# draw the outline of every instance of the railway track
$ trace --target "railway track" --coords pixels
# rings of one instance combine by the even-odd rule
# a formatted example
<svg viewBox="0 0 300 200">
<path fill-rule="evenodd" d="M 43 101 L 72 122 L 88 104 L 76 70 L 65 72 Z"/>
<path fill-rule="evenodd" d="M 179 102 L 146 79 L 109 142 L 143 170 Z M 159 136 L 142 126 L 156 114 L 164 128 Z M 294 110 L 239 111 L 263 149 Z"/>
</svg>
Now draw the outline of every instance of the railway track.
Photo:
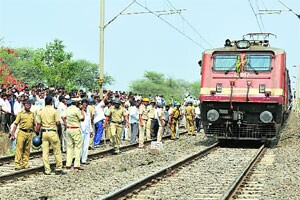
<svg viewBox="0 0 300 200">
<path fill-rule="evenodd" d="M 206 149 L 162 169 L 147 176 L 105 196 L 100 197 L 99 199 L 144 199 L 231 199 L 251 169 L 261 156 L 265 149 L 264 145 L 259 148 L 250 149 L 236 148 L 223 148 L 219 146 L 219 142 Z"/>
<path fill-rule="evenodd" d="M 275 157 L 276 156 L 272 153 L 267 151 L 268 152 L 264 152 L 263 157 L 262 156 L 258 159 L 256 163 L 248 172 L 243 178 L 244 179 L 240 182 L 239 186 L 232 195 L 230 199 L 237 199 L 242 200 L 249 199 L 253 200 L 254 199 L 263 199 L 264 197 L 262 196 L 264 189 L 264 183 L 268 176 L 268 170 L 271 165 L 272 168 Z"/>
<path fill-rule="evenodd" d="M 11 164 L 13 161 L 14 163 L 15 155 L 10 155 L 8 156 L 4 156 L 0 157 L 0 167 L 4 165 Z M 31 159 L 42 157 L 42 151 L 34 151 L 30 153 L 30 160 L 33 160 Z M 108 139 L 104 139 L 106 140 L 101 140 L 101 143 L 100 144 L 102 145 L 109 142 L 110 140 Z M 50 149 L 50 155 L 53 155 L 53 151 L 54 150 Z M 1 175 L 1 171 L 0 169 L 0 173 Z M 63 154 L 65 154 L 64 152 Z"/>
<path fill-rule="evenodd" d="M 13 161 L 14 157 L 12 156 L 3 159 L 2 161 L 6 160 L 4 163 L 3 161 L 0 167 L 0 182 L 1 184 L 5 184 L 5 182 L 11 182 L 17 180 L 19 179 L 17 178 L 23 178 L 29 175 L 36 174 L 42 172 L 43 172 L 44 169 L 41 157 L 41 152 L 36 152 L 38 153 L 31 154 L 30 164 L 31 166 L 30 168 L 17 171 L 14 170 L 14 165 Z M 101 158 L 108 155 L 112 155 L 114 152 L 114 148 L 106 146 L 105 147 L 104 145 L 99 147 L 94 150 L 89 152 L 88 158 L 91 160 Z M 121 151 L 125 152 L 138 147 L 138 143 L 135 144 L 127 145 L 120 147 Z M 50 156 L 50 164 L 51 168 L 55 168 L 55 164 L 53 156 Z M 152 141 L 157 141 L 155 140 L 148 140 L 150 141 L 145 141 L 145 145 L 149 145 Z M 168 135 L 163 137 L 163 140 L 167 140 L 172 136 Z M 65 165 L 65 154 L 63 154 L 63 165 Z M 186 131 L 184 131 L 180 133 L 181 135 L 186 133 Z"/>
</svg>

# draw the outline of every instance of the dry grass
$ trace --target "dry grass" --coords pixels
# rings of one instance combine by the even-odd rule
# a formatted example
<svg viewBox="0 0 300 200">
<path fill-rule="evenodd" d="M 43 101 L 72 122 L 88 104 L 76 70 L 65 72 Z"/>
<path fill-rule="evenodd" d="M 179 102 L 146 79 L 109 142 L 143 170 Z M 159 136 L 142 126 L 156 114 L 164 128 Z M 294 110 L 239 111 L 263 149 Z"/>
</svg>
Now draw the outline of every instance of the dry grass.
<svg viewBox="0 0 300 200">
<path fill-rule="evenodd" d="M 11 143 L 12 143 L 10 139 L 8 138 L 8 134 L 3 134 L 5 133 L 0 132 L 0 156 L 5 156 L 10 155 L 14 152 L 12 152 Z"/>
</svg>

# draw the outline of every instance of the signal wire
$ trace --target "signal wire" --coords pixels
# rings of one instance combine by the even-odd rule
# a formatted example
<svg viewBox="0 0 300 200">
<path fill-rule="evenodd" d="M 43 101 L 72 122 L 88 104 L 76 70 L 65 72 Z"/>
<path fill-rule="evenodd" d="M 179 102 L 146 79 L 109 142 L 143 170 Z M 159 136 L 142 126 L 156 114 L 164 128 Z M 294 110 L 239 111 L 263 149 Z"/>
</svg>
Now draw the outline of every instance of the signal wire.
<svg viewBox="0 0 300 200">
<path fill-rule="evenodd" d="M 189 36 L 187 35 L 176 27 L 166 20 L 164 19 L 159 15 L 155 13 L 145 6 L 141 4 L 137 1 L 135 0 L 134 2 L 138 5 L 151 13 L 156 16 L 161 20 L 165 22 L 167 24 L 172 28 L 185 37 L 198 46 L 203 49 L 207 49 L 205 48 L 199 43 L 193 39 Z"/>
<path fill-rule="evenodd" d="M 207 44 L 212 48 L 214 47 L 199 33 L 191 24 L 190 22 L 189 24 L 189 21 L 185 19 L 183 15 L 180 13 L 178 13 L 181 17 L 183 21 L 187 23 L 190 28 L 197 34 L 198 34 L 199 37 Z M 168 0 L 167 1 L 172 8 L 176 10 L 176 9 L 172 3 Z"/>
</svg>

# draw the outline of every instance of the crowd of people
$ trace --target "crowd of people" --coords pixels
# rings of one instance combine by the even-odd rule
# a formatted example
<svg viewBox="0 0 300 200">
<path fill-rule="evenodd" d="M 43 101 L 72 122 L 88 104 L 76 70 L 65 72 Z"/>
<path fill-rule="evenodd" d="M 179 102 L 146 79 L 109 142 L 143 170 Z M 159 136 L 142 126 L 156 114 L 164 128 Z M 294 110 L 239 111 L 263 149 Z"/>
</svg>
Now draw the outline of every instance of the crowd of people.
<svg viewBox="0 0 300 200">
<path fill-rule="evenodd" d="M 21 89 L 14 86 L 10 87 L 5 87 L 1 86 L 0 90 L 1 128 L 4 133 L 8 133 L 13 140 L 16 139 L 15 170 L 20 170 L 29 167 L 29 158 L 32 138 L 35 134 L 41 138 L 43 155 L 43 160 L 45 169 L 44 173 L 48 175 L 51 171 L 48 159 L 49 155 L 50 146 L 52 146 L 56 161 L 56 167 L 55 174 L 66 174 L 62 167 L 62 152 L 67 152 L 66 170 L 72 167 L 73 157 L 75 160 L 73 168 L 77 170 L 83 170 L 82 165 L 88 164 L 88 150 L 98 147 L 103 140 L 109 139 L 115 154 L 119 154 L 122 143 L 127 140 L 130 144 L 139 143 L 138 148 L 144 148 L 144 141 L 154 139 L 161 143 L 163 135 L 171 134 L 171 139 L 175 140 L 179 138 L 179 134 L 178 130 L 183 118 L 189 135 L 194 135 L 198 132 L 200 132 L 201 124 L 200 102 L 194 99 L 186 98 L 182 103 L 173 101 L 168 105 L 163 95 L 157 95 L 154 97 L 118 91 L 105 91 L 101 98 L 97 90 L 90 90 L 86 92 L 79 90 L 73 90 L 69 93 L 62 87 L 52 87 L 45 89 L 42 84 L 30 88 L 27 86 Z"/>
</svg>

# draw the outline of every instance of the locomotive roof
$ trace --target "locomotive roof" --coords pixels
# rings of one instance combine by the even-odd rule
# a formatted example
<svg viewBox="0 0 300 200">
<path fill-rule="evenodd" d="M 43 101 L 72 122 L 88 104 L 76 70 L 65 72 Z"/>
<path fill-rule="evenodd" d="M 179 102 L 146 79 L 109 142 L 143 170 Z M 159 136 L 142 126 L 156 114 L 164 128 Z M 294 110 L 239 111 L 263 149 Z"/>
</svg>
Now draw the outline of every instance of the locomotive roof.
<svg viewBox="0 0 300 200">
<path fill-rule="evenodd" d="M 211 54 L 217 51 L 218 52 L 234 52 L 238 51 L 241 52 L 246 51 L 244 52 L 255 51 L 271 51 L 275 53 L 276 54 L 284 54 L 285 52 L 284 50 L 279 48 L 269 47 L 254 45 L 256 46 L 251 46 L 247 49 L 241 49 L 237 48 L 237 46 L 228 47 L 216 48 L 212 49 L 208 49 L 203 52 L 205 54 Z"/>
</svg>

